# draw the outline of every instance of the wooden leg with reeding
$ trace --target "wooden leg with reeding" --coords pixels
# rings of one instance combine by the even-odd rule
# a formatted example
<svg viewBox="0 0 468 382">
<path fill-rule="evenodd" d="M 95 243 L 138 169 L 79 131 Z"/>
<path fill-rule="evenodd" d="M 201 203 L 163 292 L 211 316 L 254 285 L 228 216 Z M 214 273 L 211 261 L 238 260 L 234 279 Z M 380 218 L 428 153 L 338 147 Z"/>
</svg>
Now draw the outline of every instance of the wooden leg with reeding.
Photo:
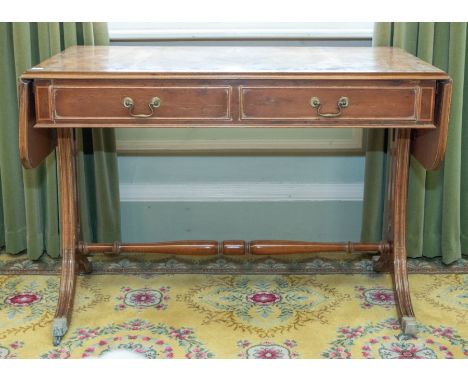
<svg viewBox="0 0 468 382">
<path fill-rule="evenodd" d="M 77 139 L 76 135 L 77 131 L 75 129 L 73 139 L 72 137 L 73 143 L 72 149 L 73 151 L 73 176 L 75 180 L 74 183 L 74 201 L 76 214 L 76 223 L 77 241 L 79 242 L 83 240 L 83 233 L 81 228 L 80 209 L 80 197 L 78 183 L 79 176 L 78 171 L 78 164 L 77 162 L 78 158 Z M 76 256 L 78 264 L 78 272 L 81 273 L 88 274 L 92 273 L 92 263 L 88 259 L 86 255 L 77 251 Z"/>
<path fill-rule="evenodd" d="M 384 230 L 384 236 L 390 243 L 389 250 L 381 255 L 373 268 L 377 271 L 390 271 L 392 275 L 397 310 L 402 330 L 405 334 L 412 335 L 417 334 L 417 325 L 411 301 L 407 271 L 406 232 L 406 217 L 407 195 L 409 160 L 410 130 L 391 130 L 391 138 L 389 158 L 391 162 L 390 169 L 386 202 L 387 203 Z"/>
<path fill-rule="evenodd" d="M 76 250 L 77 240 L 77 216 L 78 212 L 76 208 L 76 184 L 75 169 L 73 147 L 73 133 L 71 129 L 58 129 L 57 134 L 58 145 L 57 152 L 59 175 L 59 191 L 60 231 L 62 264 L 60 280 L 60 284 L 59 297 L 52 328 L 53 340 L 54 345 L 58 345 L 68 329 L 70 321 L 74 298 L 77 266 Z"/>
</svg>

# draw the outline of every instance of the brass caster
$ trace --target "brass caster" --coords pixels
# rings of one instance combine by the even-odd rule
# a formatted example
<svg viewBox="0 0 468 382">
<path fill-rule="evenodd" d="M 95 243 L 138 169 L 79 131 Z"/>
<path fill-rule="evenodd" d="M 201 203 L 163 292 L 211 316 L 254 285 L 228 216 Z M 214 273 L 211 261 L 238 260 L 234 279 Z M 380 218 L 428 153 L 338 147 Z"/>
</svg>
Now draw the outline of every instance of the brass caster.
<svg viewBox="0 0 468 382">
<path fill-rule="evenodd" d="M 62 337 L 63 336 L 54 336 L 53 339 L 53 346 L 57 346 L 60 345 Z"/>
<path fill-rule="evenodd" d="M 61 340 L 67 331 L 68 329 L 68 325 L 67 318 L 65 317 L 57 317 L 59 318 L 54 318 L 52 325 L 52 329 L 53 343 L 54 346 L 58 346 L 60 344 Z"/>
<path fill-rule="evenodd" d="M 415 318 L 416 317 L 414 317 L 405 316 L 401 318 L 401 326 L 402 332 L 406 335 L 415 335 L 418 333 L 418 329 L 417 322 Z"/>
</svg>

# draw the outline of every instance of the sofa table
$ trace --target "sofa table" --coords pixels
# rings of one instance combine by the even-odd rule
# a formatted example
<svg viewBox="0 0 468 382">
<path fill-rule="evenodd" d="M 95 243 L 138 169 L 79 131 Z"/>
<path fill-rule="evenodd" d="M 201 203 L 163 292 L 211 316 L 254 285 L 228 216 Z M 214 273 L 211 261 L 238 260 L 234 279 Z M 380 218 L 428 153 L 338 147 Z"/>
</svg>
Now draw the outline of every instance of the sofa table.
<svg viewBox="0 0 468 382">
<path fill-rule="evenodd" d="M 225 47 L 167 47 L 73 46 L 28 70 L 20 78 L 20 112 L 19 135 L 20 155 L 24 168 L 35 168 L 57 147 L 59 182 L 61 253 L 62 261 L 59 300 L 52 327 L 55 346 L 59 344 L 68 329 L 71 318 L 77 272 L 91 272 L 90 254 L 102 252 L 144 252 L 165 254 L 250 256 L 261 255 L 282 255 L 321 252 L 377 253 L 381 255 L 375 263 L 375 271 L 391 271 L 395 294 L 397 311 L 403 333 L 417 334 L 417 325 L 411 302 L 407 273 L 405 238 L 409 157 L 411 153 L 427 170 L 437 169 L 442 161 L 446 146 L 451 93 L 451 80 L 445 72 L 397 48 Z M 76 174 L 75 128 L 129 128 L 133 127 L 158 128 L 198 127 L 263 128 L 350 128 L 389 129 L 389 164 L 383 241 L 374 243 L 326 243 L 271 240 L 240 241 L 228 240 L 221 242 L 207 240 L 146 243 L 85 243 L 80 236 Z"/>
</svg>

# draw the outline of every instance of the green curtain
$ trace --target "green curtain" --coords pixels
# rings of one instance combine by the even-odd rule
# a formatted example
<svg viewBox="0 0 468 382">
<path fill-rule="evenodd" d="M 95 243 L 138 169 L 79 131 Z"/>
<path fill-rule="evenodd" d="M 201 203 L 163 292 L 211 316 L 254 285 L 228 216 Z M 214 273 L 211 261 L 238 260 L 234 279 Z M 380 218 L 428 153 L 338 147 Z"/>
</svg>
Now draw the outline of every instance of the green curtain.
<svg viewBox="0 0 468 382">
<path fill-rule="evenodd" d="M 448 72 L 453 80 L 453 91 L 447 150 L 444 162 L 438 171 L 425 171 L 415 159 L 411 157 L 410 166 L 407 223 L 407 248 L 409 257 L 431 257 L 441 256 L 444 263 L 448 264 L 461 258 L 462 253 L 468 255 L 468 97 L 462 97 L 468 86 L 467 50 L 467 23 L 376 23 L 373 42 L 375 46 L 394 46 L 402 48 L 428 62 Z M 369 131 L 367 145 L 362 238 L 363 241 L 379 241 L 382 236 L 382 219 L 385 183 L 386 153 L 386 131 Z"/>
<path fill-rule="evenodd" d="M 0 246 L 8 253 L 17 253 L 26 250 L 31 259 L 37 259 L 45 252 L 53 257 L 59 257 L 59 234 L 56 157 L 54 151 L 38 168 L 31 170 L 23 170 L 19 161 L 18 144 L 18 119 L 17 80 L 22 72 L 71 45 L 108 45 L 107 25 L 103 23 L 0 23 Z M 78 175 L 81 198 L 80 214 L 83 234 L 86 241 L 111 241 L 118 240 L 120 236 L 119 195 L 114 129 L 93 129 L 91 130 L 78 130 Z"/>
</svg>

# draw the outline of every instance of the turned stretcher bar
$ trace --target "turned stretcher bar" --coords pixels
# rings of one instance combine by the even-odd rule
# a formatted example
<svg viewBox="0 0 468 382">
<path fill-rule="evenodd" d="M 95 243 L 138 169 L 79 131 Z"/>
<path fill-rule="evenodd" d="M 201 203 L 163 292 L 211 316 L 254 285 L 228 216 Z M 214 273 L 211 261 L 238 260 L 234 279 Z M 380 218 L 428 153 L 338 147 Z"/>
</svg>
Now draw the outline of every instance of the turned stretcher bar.
<svg viewBox="0 0 468 382">
<path fill-rule="evenodd" d="M 240 240 L 228 240 L 220 242 L 209 240 L 183 240 L 181 241 L 146 243 L 122 243 L 118 242 L 110 243 L 93 243 L 79 242 L 77 246 L 77 251 L 83 255 L 88 256 L 98 253 L 109 253 L 113 254 L 128 253 L 146 253 L 199 256 L 222 255 L 238 256 L 249 255 L 281 255 L 302 254 L 324 252 L 369 253 L 384 253 L 390 250 L 390 242 L 369 243 L 353 242 L 335 243 L 276 240 L 258 240 L 247 242 Z"/>
</svg>

